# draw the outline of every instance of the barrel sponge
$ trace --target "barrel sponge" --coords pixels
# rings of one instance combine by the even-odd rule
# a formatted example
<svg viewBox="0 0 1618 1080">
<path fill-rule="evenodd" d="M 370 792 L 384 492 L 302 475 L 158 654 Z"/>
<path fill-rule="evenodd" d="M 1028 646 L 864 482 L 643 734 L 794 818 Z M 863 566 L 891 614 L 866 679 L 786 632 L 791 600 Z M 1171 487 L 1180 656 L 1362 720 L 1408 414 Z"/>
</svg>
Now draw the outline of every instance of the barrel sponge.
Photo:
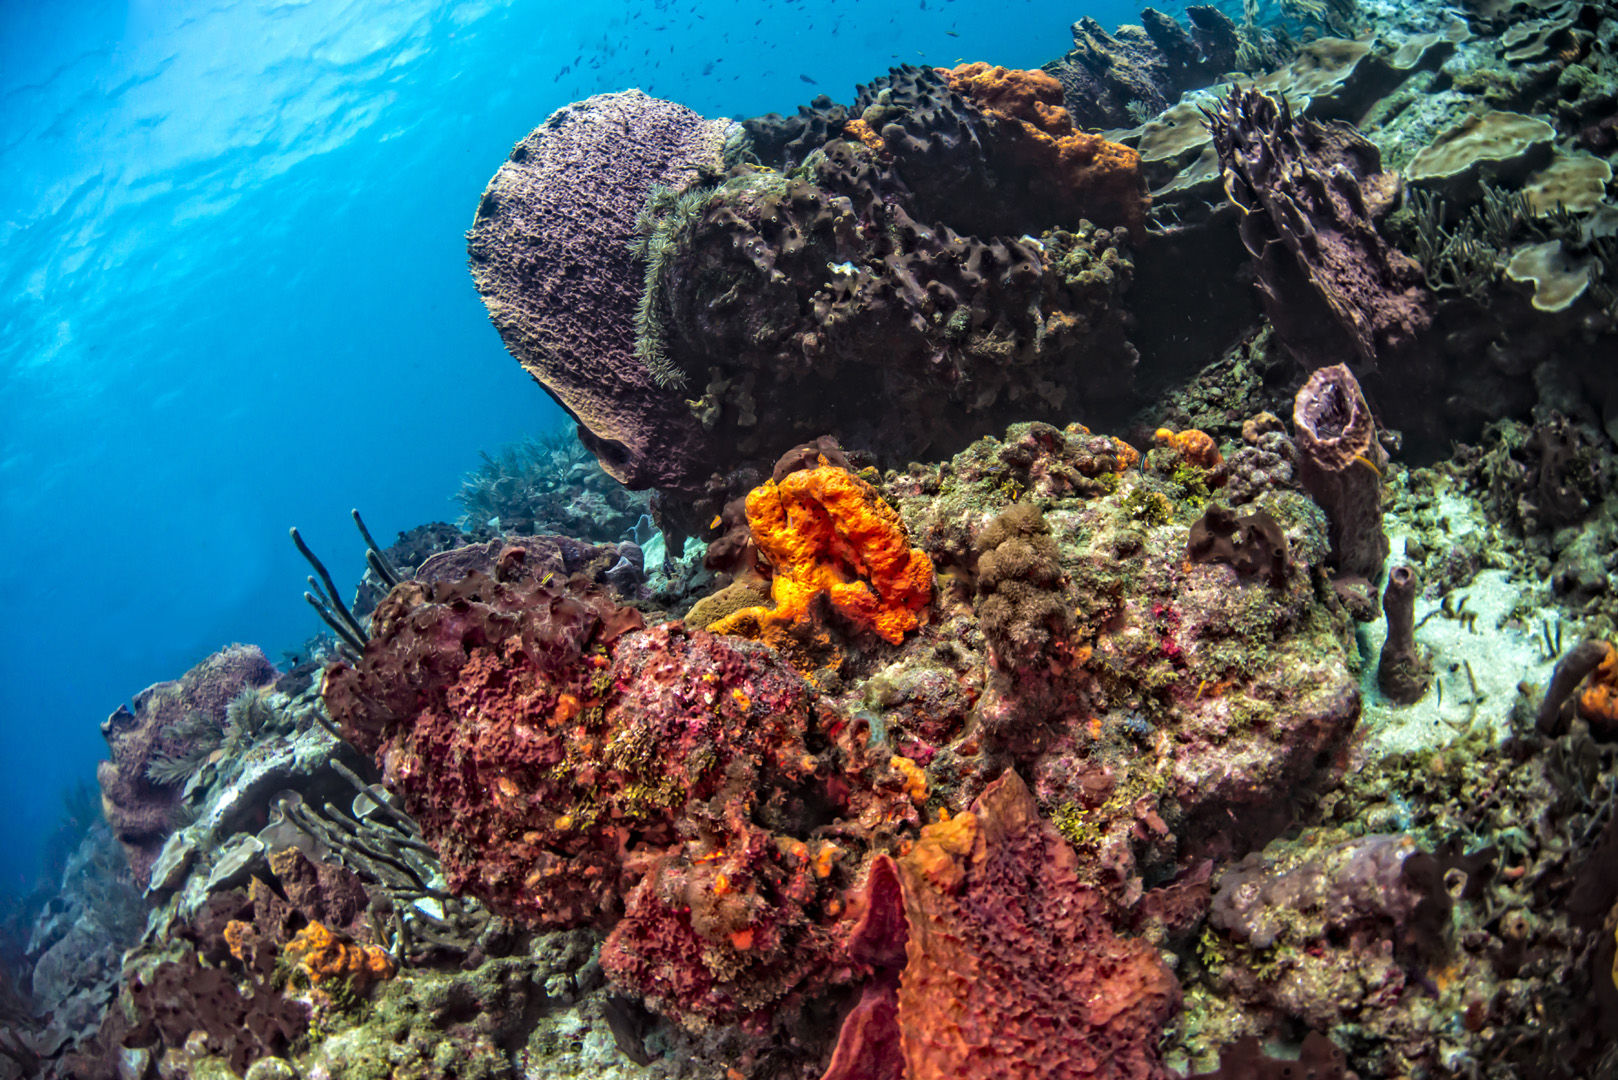
<svg viewBox="0 0 1618 1080">
<path fill-rule="evenodd" d="M 900 517 L 867 482 L 842 468 L 825 464 L 766 482 L 747 495 L 746 511 L 754 542 L 773 568 L 771 591 L 774 608 L 744 608 L 709 626 L 715 632 L 768 637 L 769 626 L 811 621 L 811 604 L 824 593 L 831 609 L 857 628 L 870 631 L 891 644 L 900 644 L 906 633 L 919 627 L 919 616 L 932 600 L 933 566 L 925 552 L 910 547 Z"/>
<path fill-rule="evenodd" d="M 1136 150 L 1075 128 L 1063 103 L 1063 88 L 1055 78 L 1040 70 L 1018 70 L 976 62 L 942 72 L 953 90 L 1017 132 L 1014 151 L 1028 164 L 1048 176 L 1055 189 L 1075 200 L 1087 218 L 1108 225 L 1125 225 L 1137 237 L 1142 234 L 1147 202 L 1139 155 Z"/>
<path fill-rule="evenodd" d="M 579 422 L 580 436 L 615 478 L 632 487 L 681 488 L 708 476 L 705 436 L 680 394 L 661 387 L 636 353 L 635 316 L 645 275 L 629 245 L 638 215 L 654 188 L 685 187 L 704 165 L 718 165 L 725 142 L 738 127 L 730 120 L 707 120 L 685 107 L 634 91 L 599 95 L 561 108 L 517 144 L 483 193 L 468 239 L 471 272 L 493 322 L 513 356 Z"/>
</svg>

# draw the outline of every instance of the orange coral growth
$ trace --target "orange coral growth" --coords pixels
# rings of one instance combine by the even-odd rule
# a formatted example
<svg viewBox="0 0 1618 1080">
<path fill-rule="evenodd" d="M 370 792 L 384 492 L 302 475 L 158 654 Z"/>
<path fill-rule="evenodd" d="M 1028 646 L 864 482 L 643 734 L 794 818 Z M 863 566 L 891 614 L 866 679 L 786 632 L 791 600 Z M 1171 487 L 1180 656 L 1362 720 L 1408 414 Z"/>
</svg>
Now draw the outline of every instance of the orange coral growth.
<svg viewBox="0 0 1618 1080">
<path fill-rule="evenodd" d="M 251 925 L 245 921 L 232 919 L 226 924 L 222 936 L 232 956 L 244 963 L 248 963 L 251 944 L 255 941 L 257 936 Z"/>
<path fill-rule="evenodd" d="M 1589 677 L 1586 688 L 1579 697 L 1578 708 L 1581 716 L 1586 720 L 1593 723 L 1605 722 L 1608 726 L 1618 722 L 1618 649 L 1609 643 L 1603 659 Z"/>
<path fill-rule="evenodd" d="M 1122 472 L 1134 467 L 1140 461 L 1140 453 L 1132 445 L 1121 439 L 1113 437 L 1113 441 L 1117 449 L 1118 466 L 1117 471 Z"/>
<path fill-rule="evenodd" d="M 1086 216 L 1108 225 L 1125 224 L 1137 238 L 1143 233 L 1147 197 L 1137 151 L 1075 128 L 1062 103 L 1062 87 L 1055 78 L 1039 70 L 1015 70 L 979 62 L 938 70 L 955 90 L 991 115 L 1021 128 L 1021 150 L 1027 164 L 1051 175 L 1062 192 L 1080 201 Z"/>
<path fill-rule="evenodd" d="M 844 127 L 844 134 L 858 140 L 875 153 L 880 154 L 886 152 L 886 146 L 882 139 L 863 118 L 856 118 L 847 122 Z"/>
<path fill-rule="evenodd" d="M 1166 428 L 1159 428 L 1154 435 L 1154 442 L 1172 449 L 1187 463 L 1206 470 L 1212 470 L 1223 463 L 1223 459 L 1213 438 L 1200 430 L 1192 429 L 1176 432 Z"/>
<path fill-rule="evenodd" d="M 756 488 L 746 498 L 746 513 L 754 542 L 773 568 L 771 591 L 774 608 L 744 608 L 709 626 L 709 630 L 775 641 L 783 630 L 798 631 L 812 623 L 811 603 L 824 595 L 831 609 L 859 629 L 868 630 L 894 645 L 920 624 L 919 614 L 930 604 L 934 571 L 926 553 L 909 547 L 901 520 L 870 484 L 842 468 L 824 465 L 794 472 Z"/>
<path fill-rule="evenodd" d="M 354 990 L 363 990 L 374 982 L 391 977 L 394 973 L 394 965 L 387 953 L 377 946 L 361 946 L 344 940 L 320 922 L 311 922 L 296 934 L 284 947 L 283 953 L 303 970 L 314 985 L 332 977 L 345 982 Z"/>
<path fill-rule="evenodd" d="M 954 90 L 986 109 L 1007 118 L 1021 120 L 1053 138 L 1061 138 L 1074 132 L 1068 112 L 1062 105 L 1062 86 L 1054 77 L 1041 70 L 1018 70 L 976 61 L 940 71 Z"/>
</svg>

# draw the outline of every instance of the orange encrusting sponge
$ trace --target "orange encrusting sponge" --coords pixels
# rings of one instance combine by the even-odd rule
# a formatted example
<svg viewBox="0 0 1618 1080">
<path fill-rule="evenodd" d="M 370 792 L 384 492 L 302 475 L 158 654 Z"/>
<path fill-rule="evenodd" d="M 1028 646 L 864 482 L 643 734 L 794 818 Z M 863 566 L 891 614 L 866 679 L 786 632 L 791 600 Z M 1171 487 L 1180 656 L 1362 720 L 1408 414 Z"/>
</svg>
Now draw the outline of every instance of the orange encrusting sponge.
<svg viewBox="0 0 1618 1080">
<path fill-rule="evenodd" d="M 754 543 L 773 568 L 771 591 L 774 608 L 747 608 L 733 613 L 708 628 L 719 633 L 747 633 L 750 628 L 810 621 L 810 603 L 824 593 L 832 609 L 857 628 L 869 630 L 891 644 L 900 644 L 906 633 L 916 628 L 931 599 L 935 569 L 923 551 L 909 547 L 901 519 L 870 484 L 842 468 L 824 465 L 794 472 L 756 488 L 746 498 L 746 512 Z"/>
</svg>

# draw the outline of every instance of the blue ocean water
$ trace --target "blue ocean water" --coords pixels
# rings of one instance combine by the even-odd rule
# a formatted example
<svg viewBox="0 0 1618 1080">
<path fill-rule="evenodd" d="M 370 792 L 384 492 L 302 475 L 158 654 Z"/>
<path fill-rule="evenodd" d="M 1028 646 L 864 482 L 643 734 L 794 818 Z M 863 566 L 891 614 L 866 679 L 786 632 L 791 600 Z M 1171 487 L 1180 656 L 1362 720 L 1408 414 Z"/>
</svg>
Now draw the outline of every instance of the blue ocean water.
<svg viewBox="0 0 1618 1080">
<path fill-rule="evenodd" d="M 787 112 L 820 92 L 848 101 L 854 86 L 901 62 L 951 64 L 963 59 L 1032 67 L 1070 48 L 1069 23 L 1087 13 L 1110 26 L 1135 16 L 1136 5 L 1020 0 L 638 3 L 245 0 L 0 3 L 0 535 L 5 536 L 0 633 L 0 892 L 27 889 L 67 787 L 93 778 L 102 718 L 149 683 L 173 677 L 230 641 L 259 643 L 274 660 L 319 628 L 299 594 L 306 569 L 285 535 L 295 523 L 347 582 L 363 568 L 347 509 L 360 506 L 377 537 L 458 513 L 449 497 L 480 451 L 557 426 L 563 415 L 506 354 L 466 274 L 463 236 L 484 185 L 513 143 L 560 105 L 598 92 L 637 87 L 713 116 Z"/>
</svg>

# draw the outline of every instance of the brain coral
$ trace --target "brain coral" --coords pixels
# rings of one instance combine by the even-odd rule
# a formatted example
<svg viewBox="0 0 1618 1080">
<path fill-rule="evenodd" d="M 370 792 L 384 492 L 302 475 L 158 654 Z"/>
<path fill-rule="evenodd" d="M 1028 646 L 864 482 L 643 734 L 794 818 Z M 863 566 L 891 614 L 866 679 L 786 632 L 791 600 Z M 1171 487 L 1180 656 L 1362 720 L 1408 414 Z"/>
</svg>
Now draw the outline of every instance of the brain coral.
<svg viewBox="0 0 1618 1080">
<path fill-rule="evenodd" d="M 578 423 L 580 436 L 614 477 L 634 487 L 671 486 L 687 478 L 690 461 L 704 456 L 702 431 L 678 396 L 661 391 L 636 353 L 633 326 L 643 275 L 629 247 L 638 213 L 654 186 L 681 187 L 704 165 L 715 165 L 735 124 L 708 120 L 676 104 L 630 91 L 597 96 L 562 108 L 518 143 L 485 190 L 468 237 L 471 271 L 494 324 L 512 353 Z"/>
</svg>

